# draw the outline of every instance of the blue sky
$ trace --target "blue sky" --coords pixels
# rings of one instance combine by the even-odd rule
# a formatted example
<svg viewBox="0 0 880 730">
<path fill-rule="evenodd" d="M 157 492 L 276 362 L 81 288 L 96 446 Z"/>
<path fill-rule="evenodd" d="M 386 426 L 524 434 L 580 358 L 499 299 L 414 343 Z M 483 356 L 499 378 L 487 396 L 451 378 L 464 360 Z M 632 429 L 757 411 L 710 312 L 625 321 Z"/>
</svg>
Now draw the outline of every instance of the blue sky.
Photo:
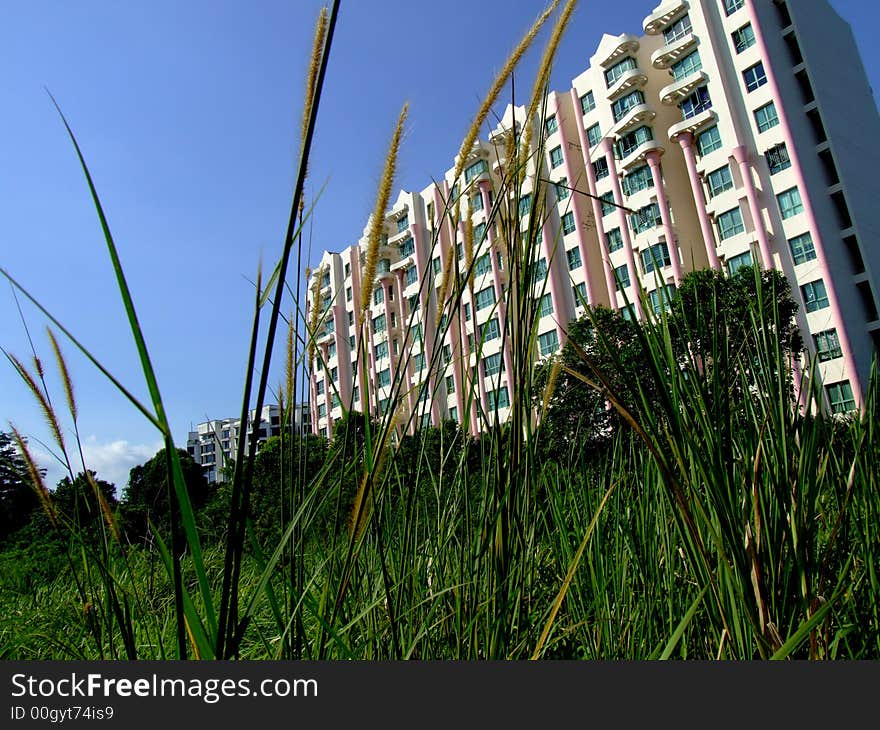
<svg viewBox="0 0 880 730">
<path fill-rule="evenodd" d="M 120 252 L 178 445 L 183 445 L 191 423 L 239 413 L 253 296 L 252 283 L 260 260 L 270 269 L 282 245 L 295 173 L 303 84 L 318 3 L 311 0 L 153 0 L 146 2 L 33 0 L 6 4 L 0 35 L 0 68 L 4 68 L 0 134 L 0 263 L 71 329 L 117 377 L 146 402 L 147 394 L 95 214 L 73 151 L 45 89 L 53 92 L 77 135 L 91 169 Z M 404 101 L 411 103 L 397 186 L 417 190 L 447 169 L 491 79 L 544 3 L 506 0 L 419 2 L 412 0 L 343 0 L 310 167 L 310 195 L 326 182 L 309 230 L 313 262 L 324 249 L 338 249 L 357 240 L 369 215 L 390 131 Z M 72 372 L 89 466 L 123 490 L 128 469 L 159 449 L 159 434 L 70 344 L 62 343 Z M 581 2 L 560 51 L 551 85 L 562 90 L 586 67 L 602 33 L 640 32 L 642 18 L 657 4 L 648 0 L 619 0 L 613 3 Z M 34 440 L 48 438 L 39 410 L 9 365 L 0 360 L 0 430 L 11 421 Z M 869 41 L 880 11 L 866 0 L 835 0 L 831 2 L 853 26 L 873 88 L 880 84 L 880 53 Z M 0 347 L 28 358 L 29 348 L 9 287 L 0 283 Z M 40 315 L 26 303 L 23 307 L 56 403 L 64 402 Z M 516 76 L 520 94 L 527 94 L 545 33 Z"/>
</svg>

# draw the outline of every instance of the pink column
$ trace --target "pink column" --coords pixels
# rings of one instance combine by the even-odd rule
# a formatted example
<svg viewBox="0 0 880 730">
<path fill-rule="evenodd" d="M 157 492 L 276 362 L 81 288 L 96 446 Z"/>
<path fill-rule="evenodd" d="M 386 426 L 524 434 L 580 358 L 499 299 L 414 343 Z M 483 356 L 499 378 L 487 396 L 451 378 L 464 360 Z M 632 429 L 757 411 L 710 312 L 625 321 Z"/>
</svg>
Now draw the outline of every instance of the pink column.
<svg viewBox="0 0 880 730">
<path fill-rule="evenodd" d="M 425 306 L 425 300 L 429 300 L 430 288 L 426 287 L 423 290 L 422 320 L 424 324 L 423 328 L 426 368 L 428 368 L 429 390 L 429 397 L 431 405 L 431 420 L 434 425 L 439 425 L 440 420 L 439 411 L 439 405 L 433 396 L 437 392 L 436 383 L 436 374 L 429 361 L 434 348 L 433 331 L 435 327 L 434 313 L 430 310 L 430 306 Z M 413 222 L 410 227 L 410 232 L 413 237 L 417 271 L 420 277 L 427 277 L 427 270 L 430 265 L 430 257 L 425 256 L 424 247 L 424 238 L 421 226 Z"/>
<path fill-rule="evenodd" d="M 779 92 L 772 66 L 765 61 L 765 70 L 772 97 L 778 101 L 776 108 L 785 143 L 790 151 L 791 167 L 800 191 L 806 217 L 817 257 L 816 263 L 825 285 L 832 315 L 832 319 L 840 340 L 846 366 L 857 406 L 862 407 L 862 386 L 843 320 L 834 282 L 828 262 L 817 219 L 808 193 L 809 189 L 800 164 L 785 105 L 781 103 L 783 98 Z M 765 42 L 753 0 L 746 3 L 746 8 L 754 31 L 758 49 L 762 58 L 771 59 Z"/>
<path fill-rule="evenodd" d="M 630 273 L 632 287 L 635 294 L 633 303 L 639 320 L 645 318 L 641 300 L 638 273 L 636 267 L 632 243 L 625 212 L 622 206 L 623 198 L 611 141 L 608 137 L 601 141 L 610 173 L 614 199 L 618 206 L 617 211 L 621 232 L 623 239 L 627 263 Z M 616 298 L 611 301 L 616 303 Z"/>
<path fill-rule="evenodd" d="M 400 341 L 401 345 L 395 361 L 395 355 L 393 351 L 393 340 L 389 345 L 391 349 L 390 356 L 394 365 L 396 373 L 400 371 L 401 366 L 406 360 L 404 353 L 408 352 L 408 342 L 411 342 L 408 326 L 403 326 L 403 334 Z M 414 412 L 415 402 L 415 396 L 413 392 L 411 361 L 403 369 L 404 386 L 410 413 Z M 404 318 L 404 287 L 403 283 L 404 271 L 399 269 L 395 273 L 398 301 L 401 314 L 401 322 L 409 323 L 410 317 Z"/>
<path fill-rule="evenodd" d="M 739 166 L 752 216 L 761 255 L 763 268 L 768 269 L 773 268 L 773 261 L 770 246 L 759 203 L 746 148 L 738 145 L 732 152 L 734 158 Z"/>
<path fill-rule="evenodd" d="M 721 269 L 720 262 L 717 255 L 717 249 L 712 226 L 706 211 L 706 199 L 696 165 L 696 160 L 693 145 L 694 138 L 692 133 L 688 132 L 680 135 L 678 141 L 682 149 L 685 159 L 698 217 L 710 266 L 715 269 Z"/>
<path fill-rule="evenodd" d="M 589 255 L 582 225 L 584 218 L 582 213 L 580 195 L 570 192 L 571 209 L 574 215 L 576 223 L 575 233 L 583 268 L 586 287 L 586 297 L 588 304 L 593 305 L 595 300 L 589 268 L 593 260 Z M 558 95 L 555 91 L 550 96 L 553 111 L 556 115 L 558 126 L 558 133 L 560 137 L 564 165 L 567 173 L 569 187 L 576 188 L 579 176 L 573 163 L 573 155 L 570 150 L 560 109 Z"/>
<path fill-rule="evenodd" d="M 328 363 L 329 346 L 326 342 L 320 345 L 324 365 L 325 379 L 325 395 L 324 395 L 326 407 L 327 427 L 328 439 L 332 439 L 333 429 L 333 419 L 331 413 L 333 401 L 332 395 L 334 391 L 335 386 L 330 375 L 330 370 Z"/>
<path fill-rule="evenodd" d="M 600 203 L 598 199 L 595 175 L 589 156 L 589 145 L 583 123 L 582 115 L 578 115 L 576 119 L 576 126 L 587 178 L 588 188 L 590 194 L 596 228 L 599 241 L 606 284 L 609 305 L 616 310 L 616 289 L 610 259 L 610 253 L 607 249 L 607 243 Z M 573 88 L 571 94 L 575 109 L 579 108 L 579 98 Z"/>
<path fill-rule="evenodd" d="M 657 196 L 663 226 L 670 258 L 674 282 L 677 288 L 681 280 L 681 268 L 679 260 L 679 252 L 678 243 L 674 233 L 666 193 L 659 162 L 660 154 L 655 150 L 648 153 L 646 158 L 651 170 L 653 181 Z"/>
</svg>

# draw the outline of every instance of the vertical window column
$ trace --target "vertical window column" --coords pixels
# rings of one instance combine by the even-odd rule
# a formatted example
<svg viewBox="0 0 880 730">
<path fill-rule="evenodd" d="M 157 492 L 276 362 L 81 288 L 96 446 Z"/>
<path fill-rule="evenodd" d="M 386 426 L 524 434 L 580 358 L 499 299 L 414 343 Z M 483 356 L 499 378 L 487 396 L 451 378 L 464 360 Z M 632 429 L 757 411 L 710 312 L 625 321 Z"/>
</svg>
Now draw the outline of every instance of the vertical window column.
<svg viewBox="0 0 880 730">
<path fill-rule="evenodd" d="M 411 333 L 407 333 L 410 320 L 409 315 L 404 319 L 402 315 L 401 320 L 402 332 L 408 334 L 401 336 L 402 345 L 396 357 L 391 344 L 389 342 L 389 352 L 392 363 L 393 372 L 397 373 L 405 361 L 410 349 L 407 345 Z M 417 396 L 413 391 L 412 362 L 409 361 L 403 372 L 410 413 L 414 412 Z M 395 277 L 397 292 L 397 299 L 400 304 L 401 313 L 403 312 L 404 292 L 404 279 L 405 273 L 403 269 L 398 269 L 395 273 Z M 415 419 L 412 419 L 411 430 L 415 428 Z M 418 321 L 413 321 L 414 325 Z"/>
<path fill-rule="evenodd" d="M 742 145 L 733 149 L 733 156 L 739 166 L 742 179 L 746 190 L 746 194 L 758 242 L 762 260 L 762 268 L 767 269 L 773 268 L 773 261 L 770 246 L 759 203 L 746 148 Z"/>
<path fill-rule="evenodd" d="M 721 268 L 720 262 L 717 255 L 717 248 L 711 222 L 706 211 L 706 199 L 696 166 L 696 160 L 693 147 L 694 137 L 692 133 L 686 132 L 678 137 L 678 141 L 682 149 L 685 159 L 691 186 L 709 263 L 712 268 L 717 269 Z"/>
<path fill-rule="evenodd" d="M 862 406 L 862 388 L 861 381 L 846 329 L 844 324 L 833 278 L 825 255 L 824 246 L 810 196 L 807 192 L 810 188 L 807 183 L 797 154 L 793 154 L 791 160 L 798 188 L 804 191 L 804 206 L 809 228 L 812 235 L 817 257 L 819 272 L 826 283 L 832 315 L 831 326 L 836 328 L 841 342 L 847 375 L 853 387 L 856 408 Z M 745 6 L 755 34 L 758 53 L 764 58 L 770 58 L 754 5 L 751 1 Z M 779 104 L 776 108 L 784 140 L 790 150 L 796 150 L 787 112 L 783 105 Z M 767 82 L 772 99 L 782 100 L 772 67 L 768 65 L 766 69 Z"/>
<path fill-rule="evenodd" d="M 340 296 L 336 296 L 337 303 L 332 307 L 334 323 L 334 339 L 339 371 L 339 379 L 338 386 L 340 403 L 344 406 L 348 403 L 351 396 L 351 363 L 350 356 L 345 358 L 344 353 L 349 352 L 347 336 L 343 335 L 347 330 L 347 326 L 343 332 L 342 322 L 347 322 L 345 318 L 345 304 L 339 301 Z"/>
<path fill-rule="evenodd" d="M 679 260 L 678 245 L 672 225 L 667 198 L 660 168 L 660 154 L 655 150 L 648 153 L 646 157 L 651 171 L 655 189 L 657 193 L 658 203 L 670 259 L 674 282 L 677 288 L 681 280 L 681 268 Z"/>
<path fill-rule="evenodd" d="M 368 382 L 371 370 L 369 355 L 373 350 L 374 345 L 371 326 L 360 310 L 361 268 L 360 258 L 361 254 L 360 244 L 355 244 L 351 249 L 351 271 L 353 298 L 355 305 L 355 325 L 357 329 L 357 340 L 358 354 L 356 366 L 359 372 L 356 377 L 360 385 L 361 411 L 365 413 L 371 413 L 371 391 Z"/>
<path fill-rule="evenodd" d="M 582 117 L 578 116 L 576 120 L 576 124 L 587 180 L 601 253 L 601 257 L 605 277 L 609 306 L 614 306 L 615 298 L 615 284 L 608 253 L 605 249 L 605 233 L 601 211 L 601 206 L 597 193 L 595 174 L 589 158 L 589 148 L 583 123 Z M 577 109 L 580 102 L 576 92 L 573 88 L 570 93 Z M 585 274 L 589 273 L 585 267 Z"/>
<path fill-rule="evenodd" d="M 331 414 L 331 409 L 333 389 L 333 382 L 330 376 L 330 369 L 327 365 L 329 357 L 329 343 L 325 342 L 320 345 L 322 352 L 322 361 L 324 365 L 322 376 L 327 384 L 325 388 L 324 400 L 327 405 L 326 411 L 327 423 L 327 429 L 328 439 L 332 439 L 333 433 L 333 418 Z"/>
<path fill-rule="evenodd" d="M 602 143 L 605 153 L 613 189 L 614 199 L 618 206 L 617 210 L 620 229 L 624 242 L 627 264 L 630 275 L 630 281 L 635 285 L 638 281 L 638 276 L 628 222 L 622 203 L 623 199 L 612 142 L 609 138 L 605 138 Z M 638 319 L 644 319 L 644 313 L 640 296 L 638 294 L 633 297 L 633 303 Z M 616 296 L 612 300 L 612 306 L 616 307 Z"/>
</svg>

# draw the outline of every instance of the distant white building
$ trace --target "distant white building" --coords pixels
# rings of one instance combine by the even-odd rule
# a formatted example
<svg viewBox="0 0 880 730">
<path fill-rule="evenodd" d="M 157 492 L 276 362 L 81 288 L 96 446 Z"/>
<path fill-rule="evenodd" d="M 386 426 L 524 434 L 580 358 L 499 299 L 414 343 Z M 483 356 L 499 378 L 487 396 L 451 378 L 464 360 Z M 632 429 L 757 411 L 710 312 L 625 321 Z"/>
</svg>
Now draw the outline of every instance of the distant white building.
<svg viewBox="0 0 880 730">
<path fill-rule="evenodd" d="M 242 430 L 240 418 L 225 418 L 198 423 L 194 431 L 189 432 L 187 442 L 187 451 L 197 463 L 201 465 L 209 482 L 224 482 L 223 467 L 234 460 Z M 267 405 L 262 408 L 258 424 L 255 410 L 249 411 L 249 424 L 255 424 L 258 429 L 258 442 L 261 443 L 273 436 L 281 435 L 281 413 L 278 405 Z M 293 414 L 295 434 L 307 434 L 311 432 L 311 425 L 308 403 L 299 403 L 295 409 Z"/>
</svg>

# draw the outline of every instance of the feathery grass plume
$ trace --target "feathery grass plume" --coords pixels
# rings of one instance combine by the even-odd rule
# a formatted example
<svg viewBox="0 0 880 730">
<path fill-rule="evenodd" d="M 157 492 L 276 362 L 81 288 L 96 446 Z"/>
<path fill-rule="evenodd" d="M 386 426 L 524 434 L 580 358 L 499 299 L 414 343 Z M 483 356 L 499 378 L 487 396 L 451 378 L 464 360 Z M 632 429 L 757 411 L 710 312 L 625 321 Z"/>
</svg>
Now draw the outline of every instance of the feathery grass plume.
<svg viewBox="0 0 880 730">
<path fill-rule="evenodd" d="M 526 114 L 526 123 L 521 150 L 521 165 L 525 163 L 529 156 L 533 132 L 533 120 L 545 95 L 545 90 L 548 84 L 555 56 L 561 39 L 573 13 L 578 0 L 568 0 L 554 27 L 543 54 L 535 80 L 531 97 Z"/>
<path fill-rule="evenodd" d="M 305 100 L 301 128 L 301 145 L 305 145 L 308 132 L 309 123 L 312 113 L 313 102 L 322 53 L 326 38 L 328 17 L 328 11 L 326 5 L 320 9 L 316 25 L 313 44 L 306 84 Z M 303 213 L 304 197 L 300 198 L 300 213 Z"/>
<path fill-rule="evenodd" d="M 287 334 L 285 372 L 285 387 L 284 391 L 280 391 L 285 397 L 290 408 L 293 405 L 294 389 L 294 331 L 295 313 L 291 312 Z M 284 416 L 283 408 L 281 409 L 282 419 Z"/>
<path fill-rule="evenodd" d="M 41 410 L 49 426 L 55 440 L 61 450 L 66 454 L 65 442 L 63 437 L 57 415 L 42 389 L 38 386 L 33 376 L 19 359 L 14 355 L 7 353 L 7 357 L 18 372 L 20 376 L 34 396 L 38 402 Z"/>
<path fill-rule="evenodd" d="M 365 472 L 355 498 L 349 522 L 349 532 L 353 539 L 357 540 L 361 535 L 368 520 L 372 503 L 372 492 L 374 487 L 381 475 L 391 443 L 391 436 L 394 432 L 400 415 L 401 407 L 397 407 L 383 430 L 381 439 L 378 446 L 378 452 L 372 470 Z"/>
<path fill-rule="evenodd" d="M 508 79 L 526 51 L 534 40 L 541 28 L 558 5 L 561 0 L 553 0 L 549 7 L 540 15 L 511 54 L 490 88 L 467 133 L 460 149 L 453 177 L 456 181 L 461 173 L 465 162 L 470 151 L 479 134 L 481 128 Z"/>
<path fill-rule="evenodd" d="M 62 378 L 62 382 L 67 400 L 70 413 L 75 422 L 78 411 L 74 395 L 72 380 L 65 360 L 63 356 L 58 342 L 51 328 L 47 327 L 47 332 Z"/>
<path fill-rule="evenodd" d="M 57 527 L 57 514 L 52 497 L 44 482 L 43 477 L 33 457 L 28 448 L 26 441 L 18 430 L 14 425 L 10 424 L 13 436 L 22 458 L 25 460 L 32 485 L 38 496 L 42 507 L 51 523 L 53 527 Z"/>
<path fill-rule="evenodd" d="M 447 250 L 443 268 L 443 278 L 442 276 L 440 291 L 438 295 L 438 303 L 436 317 L 439 321 L 446 306 L 446 302 L 449 291 L 450 281 L 453 269 L 454 261 L 454 248 L 451 244 Z"/>
<path fill-rule="evenodd" d="M 560 357 L 555 357 L 553 361 L 544 390 L 540 415 L 542 422 L 548 408 L 550 400 L 551 400 L 555 391 L 562 364 Z"/>
<path fill-rule="evenodd" d="M 397 122 L 386 157 L 375 206 L 372 216 L 362 280 L 360 310 L 362 318 L 369 306 L 375 280 L 379 249 L 382 237 L 382 230 L 394 180 L 401 137 L 408 110 L 408 103 L 404 103 Z"/>
<path fill-rule="evenodd" d="M 92 489 L 101 511 L 103 517 L 117 543 L 121 543 L 121 535 L 117 521 L 111 510 L 104 494 L 97 484 L 90 471 L 86 468 L 84 471 L 86 478 Z"/>
</svg>

